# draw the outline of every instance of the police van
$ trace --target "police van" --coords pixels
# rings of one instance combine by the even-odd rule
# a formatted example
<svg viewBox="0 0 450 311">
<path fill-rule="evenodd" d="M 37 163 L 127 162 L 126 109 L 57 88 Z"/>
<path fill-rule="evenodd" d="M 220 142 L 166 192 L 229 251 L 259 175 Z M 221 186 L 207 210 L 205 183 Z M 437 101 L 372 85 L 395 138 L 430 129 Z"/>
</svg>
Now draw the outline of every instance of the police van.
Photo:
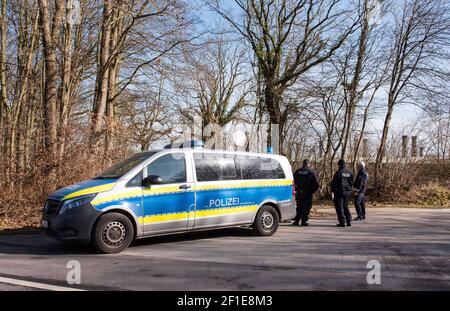
<svg viewBox="0 0 450 311">
<path fill-rule="evenodd" d="M 114 165 L 99 175 L 81 183 L 60 189 L 49 196 L 43 210 L 42 225 L 48 235 L 63 241 L 91 242 L 100 253 L 118 253 L 125 249 L 135 239 L 158 235 L 226 227 L 251 225 L 255 234 L 261 236 L 269 236 L 275 233 L 280 221 L 292 219 L 296 215 L 292 170 L 287 158 L 280 155 L 212 150 L 188 146 L 190 148 L 173 148 L 138 153 L 125 160 Z"/>
</svg>

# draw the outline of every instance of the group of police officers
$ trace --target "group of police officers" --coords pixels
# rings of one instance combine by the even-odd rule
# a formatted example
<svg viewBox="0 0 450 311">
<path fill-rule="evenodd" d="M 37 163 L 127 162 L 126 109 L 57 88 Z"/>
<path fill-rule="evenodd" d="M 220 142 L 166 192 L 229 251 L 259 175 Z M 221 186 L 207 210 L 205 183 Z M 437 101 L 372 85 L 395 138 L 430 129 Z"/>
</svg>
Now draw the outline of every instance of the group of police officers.
<svg viewBox="0 0 450 311">
<path fill-rule="evenodd" d="M 334 175 L 331 184 L 331 190 L 333 194 L 333 200 L 338 220 L 337 227 L 351 226 L 352 217 L 348 206 L 348 202 L 353 192 L 354 194 L 354 203 L 357 215 L 354 221 L 362 221 L 366 219 L 365 204 L 365 196 L 368 180 L 368 175 L 365 170 L 365 162 L 358 162 L 358 172 L 355 179 L 353 174 L 346 166 L 345 161 L 342 159 L 338 161 L 339 170 Z M 312 207 L 312 201 L 313 195 L 319 188 L 319 180 L 314 170 L 310 168 L 310 161 L 305 159 L 301 168 L 294 172 L 294 179 L 296 194 L 297 214 L 293 224 L 297 226 L 308 226 L 309 215 Z"/>
</svg>

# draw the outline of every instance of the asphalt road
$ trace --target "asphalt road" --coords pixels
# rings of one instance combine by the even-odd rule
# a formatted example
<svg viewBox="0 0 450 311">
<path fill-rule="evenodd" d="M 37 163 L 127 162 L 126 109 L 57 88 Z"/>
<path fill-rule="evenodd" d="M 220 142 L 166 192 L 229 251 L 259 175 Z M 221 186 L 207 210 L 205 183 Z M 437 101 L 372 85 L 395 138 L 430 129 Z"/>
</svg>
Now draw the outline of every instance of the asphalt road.
<svg viewBox="0 0 450 311">
<path fill-rule="evenodd" d="M 391 209 L 370 209 L 368 219 L 365 223 L 355 223 L 349 228 L 335 228 L 335 216 L 312 218 L 310 227 L 294 227 L 283 223 L 273 237 L 254 237 L 250 230 L 242 228 L 225 229 L 199 233 L 151 238 L 137 241 L 123 253 L 114 255 L 98 255 L 80 246 L 68 246 L 39 234 L 0 236 L 0 290 L 25 290 L 36 289 L 33 284 L 49 285 L 90 290 L 313 290 L 450 290 L 450 209 L 435 210 L 425 209 Z M 66 278 L 68 271 L 66 265 L 69 260 L 79 260 L 81 267 L 81 285 L 67 285 Z M 371 260 L 377 260 L 381 266 L 381 284 L 368 284 L 366 280 L 369 270 L 366 265 Z M 2 278 L 32 282 L 20 285 L 2 282 Z"/>
</svg>

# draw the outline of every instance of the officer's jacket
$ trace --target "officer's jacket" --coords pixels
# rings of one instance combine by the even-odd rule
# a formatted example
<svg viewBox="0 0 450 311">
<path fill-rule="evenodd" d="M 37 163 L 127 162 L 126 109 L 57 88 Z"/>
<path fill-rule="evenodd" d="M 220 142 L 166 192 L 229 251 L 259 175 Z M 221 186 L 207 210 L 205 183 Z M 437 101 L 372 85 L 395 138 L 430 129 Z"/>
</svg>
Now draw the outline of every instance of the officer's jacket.
<svg viewBox="0 0 450 311">
<path fill-rule="evenodd" d="M 359 170 L 357 175 L 355 179 L 354 186 L 355 190 L 359 193 L 365 193 L 365 192 L 367 188 L 368 179 L 368 175 L 364 169 L 360 170 Z"/>
<path fill-rule="evenodd" d="M 343 165 L 334 175 L 331 184 L 331 189 L 333 193 L 338 194 L 348 193 L 352 191 L 353 181 L 354 183 L 354 178 L 352 172 L 349 170 L 344 166 Z"/>
<path fill-rule="evenodd" d="M 319 187 L 319 182 L 316 173 L 311 169 L 307 167 L 303 167 L 294 172 L 294 181 L 296 190 L 299 195 L 310 195 L 317 191 Z"/>
</svg>

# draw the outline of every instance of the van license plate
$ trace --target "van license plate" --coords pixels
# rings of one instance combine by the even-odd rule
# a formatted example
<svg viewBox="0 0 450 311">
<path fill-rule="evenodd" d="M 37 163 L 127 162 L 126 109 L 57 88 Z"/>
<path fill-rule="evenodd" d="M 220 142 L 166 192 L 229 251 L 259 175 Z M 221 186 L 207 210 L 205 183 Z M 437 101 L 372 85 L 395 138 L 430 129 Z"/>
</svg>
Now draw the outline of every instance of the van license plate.
<svg viewBox="0 0 450 311">
<path fill-rule="evenodd" d="M 48 221 L 46 220 L 42 220 L 42 227 L 44 228 L 48 228 Z"/>
</svg>

